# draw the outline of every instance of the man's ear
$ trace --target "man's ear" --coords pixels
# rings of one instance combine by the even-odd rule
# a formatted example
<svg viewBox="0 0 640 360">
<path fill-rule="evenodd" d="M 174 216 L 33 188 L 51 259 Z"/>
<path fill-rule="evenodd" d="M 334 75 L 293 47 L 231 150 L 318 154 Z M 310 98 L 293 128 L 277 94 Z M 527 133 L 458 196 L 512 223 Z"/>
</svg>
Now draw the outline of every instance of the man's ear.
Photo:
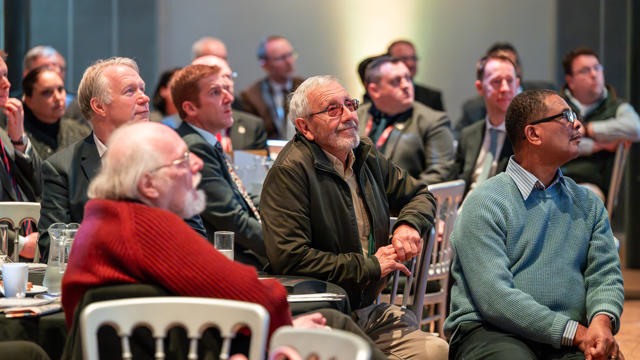
<svg viewBox="0 0 640 360">
<path fill-rule="evenodd" d="M 195 104 L 190 101 L 184 101 L 182 104 L 182 109 L 187 115 L 188 116 L 193 116 L 195 115 L 197 111 L 197 106 L 196 108 Z"/>
<path fill-rule="evenodd" d="M 376 83 L 370 82 L 372 83 L 367 83 L 366 88 L 367 92 L 372 99 L 376 99 L 376 101 L 379 97 L 380 90 L 378 85 Z"/>
<path fill-rule="evenodd" d="M 160 194 L 155 187 L 153 183 L 153 177 L 149 173 L 145 173 L 140 178 L 137 185 L 139 193 L 144 197 L 153 200 L 158 198 Z"/>
<path fill-rule="evenodd" d="M 538 146 L 540 146 L 542 143 L 541 135 L 542 129 L 536 127 L 531 125 L 527 125 L 524 130 L 525 140 L 533 145 Z"/>
<path fill-rule="evenodd" d="M 308 122 L 303 118 L 296 118 L 295 122 L 297 128 L 306 139 L 310 141 L 314 141 L 315 137 L 313 133 L 311 131 Z"/>
<path fill-rule="evenodd" d="M 105 107 L 103 103 L 97 98 L 96 97 L 92 97 L 90 101 L 90 105 L 93 111 L 98 115 L 105 118 L 106 114 Z"/>
<path fill-rule="evenodd" d="M 482 87 L 482 82 L 480 80 L 476 80 L 475 82 L 475 86 L 477 91 L 480 96 L 484 96 L 483 90 Z"/>
<path fill-rule="evenodd" d="M 573 89 L 574 85 L 574 80 L 572 75 L 567 75 L 569 74 L 565 75 L 565 81 L 570 90 Z"/>
</svg>

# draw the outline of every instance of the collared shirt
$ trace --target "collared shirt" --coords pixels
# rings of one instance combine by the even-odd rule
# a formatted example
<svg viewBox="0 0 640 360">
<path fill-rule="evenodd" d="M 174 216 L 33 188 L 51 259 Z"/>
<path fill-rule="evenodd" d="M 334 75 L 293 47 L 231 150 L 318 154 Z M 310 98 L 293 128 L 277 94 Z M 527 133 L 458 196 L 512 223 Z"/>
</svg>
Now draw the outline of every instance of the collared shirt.
<svg viewBox="0 0 640 360">
<path fill-rule="evenodd" d="M 559 182 L 564 184 L 565 180 L 560 169 L 558 169 L 551 184 L 545 188 L 544 184 L 534 175 L 519 165 L 515 160 L 515 156 L 511 156 L 508 164 L 505 173 L 509 175 L 515 183 L 524 199 L 525 201 L 534 189 L 539 190 L 545 190 L 552 187 Z M 563 332 L 561 344 L 565 346 L 572 346 L 573 342 L 579 323 L 574 320 L 569 320 L 567 323 Z M 616 328 L 615 317 L 611 314 L 607 312 L 597 312 L 594 316 L 605 314 L 611 319 L 613 328 Z"/>
<path fill-rule="evenodd" d="M 205 140 L 206 141 L 214 147 L 215 147 L 218 141 L 215 135 L 192 124 L 188 123 L 187 123 L 191 128 L 202 136 Z"/>
<path fill-rule="evenodd" d="M 518 188 L 524 200 L 527 200 L 533 190 L 545 190 L 554 186 L 556 183 L 560 182 L 564 183 L 564 178 L 560 169 L 558 168 L 552 181 L 548 187 L 545 187 L 543 183 L 534 175 L 519 165 L 515 160 L 515 156 L 513 154 L 509 160 L 507 167 L 505 171 L 513 180 Z"/>
<path fill-rule="evenodd" d="M 100 158 L 102 158 L 107 149 L 106 145 L 100 141 L 100 139 L 96 136 L 95 132 L 93 132 L 93 136 L 96 147 Z"/>
<path fill-rule="evenodd" d="M 362 194 L 358 186 L 356 177 L 353 170 L 353 164 L 355 160 L 355 157 L 352 151 L 348 152 L 346 170 L 343 163 L 337 157 L 323 149 L 324 152 L 332 163 L 337 172 L 345 181 L 349 185 L 359 233 L 359 238 L 361 242 L 364 255 L 368 256 L 370 225 L 369 220 L 364 203 L 362 198 Z"/>
<path fill-rule="evenodd" d="M 499 126 L 494 126 L 489 120 L 488 115 L 485 119 L 485 130 L 482 145 L 475 165 L 474 172 L 472 173 L 470 189 L 471 191 L 478 185 L 477 180 L 483 170 L 485 159 L 489 152 L 491 139 L 490 130 L 495 129 L 499 131 L 497 134 L 497 140 L 496 155 L 492 163 L 490 172 L 488 177 L 495 175 L 499 160 L 506 136 L 506 128 L 504 120 Z"/>
</svg>

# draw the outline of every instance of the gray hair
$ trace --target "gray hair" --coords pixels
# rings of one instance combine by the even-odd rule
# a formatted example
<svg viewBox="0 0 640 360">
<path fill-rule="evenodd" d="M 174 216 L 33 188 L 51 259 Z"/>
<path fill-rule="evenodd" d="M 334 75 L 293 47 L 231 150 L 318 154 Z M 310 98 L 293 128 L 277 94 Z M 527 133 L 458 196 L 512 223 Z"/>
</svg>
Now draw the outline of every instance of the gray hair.
<svg viewBox="0 0 640 360">
<path fill-rule="evenodd" d="M 192 48 L 192 58 L 195 59 L 202 56 L 207 55 L 212 55 L 204 52 L 203 49 L 205 45 L 206 44 L 210 42 L 215 42 L 220 44 L 226 48 L 226 46 L 223 41 L 217 38 L 211 37 L 203 37 L 193 43 Z"/>
<path fill-rule="evenodd" d="M 112 100 L 108 82 L 104 74 L 105 69 L 111 66 L 120 65 L 126 66 L 131 68 L 137 72 L 139 72 L 138 66 L 134 60 L 122 57 L 114 57 L 107 59 L 100 59 L 86 69 L 80 82 L 78 90 L 78 101 L 83 116 L 88 120 L 92 120 L 94 112 L 91 106 L 91 98 L 97 98 L 103 104 L 109 104 Z"/>
<path fill-rule="evenodd" d="M 323 75 L 321 76 L 316 76 L 308 78 L 300 85 L 297 88 L 290 96 L 289 113 L 288 112 L 289 121 L 296 127 L 295 120 L 298 118 L 306 118 L 311 112 L 311 107 L 309 103 L 308 96 L 315 88 L 327 85 L 333 82 L 340 83 L 335 77 L 328 75 Z"/>
<path fill-rule="evenodd" d="M 41 46 L 36 46 L 30 49 L 25 55 L 23 61 L 23 66 L 24 70 L 29 71 L 33 69 L 32 63 L 33 64 L 37 58 L 42 57 L 50 57 L 54 56 L 59 53 L 56 49 L 50 46 L 40 45 Z"/>
<path fill-rule="evenodd" d="M 135 131 L 136 136 L 131 136 L 135 129 L 129 128 L 141 126 L 141 124 L 148 125 L 148 123 L 128 123 L 121 126 L 114 131 L 107 142 L 107 151 L 102 159 L 102 165 L 99 172 L 90 183 L 87 196 L 91 199 L 97 198 L 101 199 L 116 200 L 134 199 L 142 200 L 138 189 L 138 183 L 143 174 L 161 165 L 162 159 L 158 151 L 154 147 L 153 135 L 146 132 Z"/>
</svg>

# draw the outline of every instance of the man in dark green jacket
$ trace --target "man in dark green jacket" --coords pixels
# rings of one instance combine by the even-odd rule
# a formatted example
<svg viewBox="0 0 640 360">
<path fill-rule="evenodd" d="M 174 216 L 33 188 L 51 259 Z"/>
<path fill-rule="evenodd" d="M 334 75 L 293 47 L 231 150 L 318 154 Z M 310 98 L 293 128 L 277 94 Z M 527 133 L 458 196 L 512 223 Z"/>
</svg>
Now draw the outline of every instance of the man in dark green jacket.
<svg viewBox="0 0 640 360">
<path fill-rule="evenodd" d="M 424 186 L 379 153 L 368 139 L 359 140 L 358 132 L 357 101 L 351 98 L 340 84 L 333 77 L 321 76 L 308 79 L 295 91 L 291 99 L 289 117 L 296 127 L 297 133 L 279 154 L 265 181 L 260 203 L 263 233 L 267 254 L 274 271 L 279 274 L 310 276 L 341 285 L 347 292 L 354 311 L 352 316 L 379 348 L 392 358 L 427 359 L 445 359 L 449 348 L 443 340 L 420 331 L 414 316 L 398 307 L 389 305 L 371 305 L 389 273 L 397 269 L 409 273 L 401 262 L 416 256 L 421 248 L 421 237 L 432 225 L 435 212 L 434 198 Z M 393 229 L 393 239 L 389 239 L 389 215 L 398 216 L 398 220 Z"/>
</svg>

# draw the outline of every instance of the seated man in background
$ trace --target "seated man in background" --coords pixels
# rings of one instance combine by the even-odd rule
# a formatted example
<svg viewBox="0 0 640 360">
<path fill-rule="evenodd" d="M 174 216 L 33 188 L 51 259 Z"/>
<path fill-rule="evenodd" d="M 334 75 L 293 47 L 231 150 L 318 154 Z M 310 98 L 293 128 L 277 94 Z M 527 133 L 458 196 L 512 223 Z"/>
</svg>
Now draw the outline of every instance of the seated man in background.
<svg viewBox="0 0 640 360">
<path fill-rule="evenodd" d="M 25 128 L 34 147 L 42 159 L 46 159 L 58 150 L 89 135 L 91 131 L 89 127 L 71 119 L 64 117 L 66 107 L 65 102 L 66 93 L 63 81 L 58 73 L 45 65 L 32 70 L 23 78 L 22 87 L 24 94 L 24 120 Z"/>
<path fill-rule="evenodd" d="M 84 116 L 92 123 L 93 132 L 85 138 L 72 144 L 48 158 L 42 165 L 44 183 L 42 199 L 41 217 L 38 225 L 40 232 L 39 245 L 42 261 L 47 261 L 49 246 L 49 235 L 47 231 L 50 225 L 57 222 L 68 223 L 75 222 L 80 223 L 83 218 L 85 205 L 88 200 L 87 191 L 89 183 L 101 165 L 101 157 L 107 149 L 106 144 L 112 132 L 120 126 L 129 122 L 148 121 L 149 114 L 148 99 L 144 92 L 145 84 L 138 74 L 138 66 L 132 59 L 117 57 L 98 61 L 86 69 L 79 86 L 79 102 Z M 206 233 L 199 218 L 189 219 L 191 225 L 206 237 Z"/>
<path fill-rule="evenodd" d="M 519 82 L 514 64 L 507 57 L 496 55 L 484 56 L 478 63 L 477 78 L 475 85 L 476 89 L 483 99 L 487 110 L 485 121 L 475 123 L 464 128 L 461 134 L 456 153 L 456 176 L 465 181 L 465 195 L 483 181 L 505 169 L 509 158 L 513 153 L 511 144 L 507 137 L 504 121 L 507 109 L 519 86 Z"/>
<path fill-rule="evenodd" d="M 371 304 L 385 285 L 387 275 L 398 269 L 408 274 L 407 268 L 400 261 L 411 259 L 419 253 L 422 245 L 422 236 L 433 223 L 435 208 L 433 196 L 429 193 L 425 184 L 420 183 L 380 154 L 368 138 L 360 140 L 358 133 L 357 100 L 351 98 L 334 77 L 317 76 L 308 79 L 292 94 L 289 119 L 297 128 L 296 136 L 281 151 L 265 180 L 261 197 L 262 227 L 269 260 L 276 274 L 307 276 L 337 284 L 347 292 L 353 312 L 352 317 L 386 355 L 393 359 L 447 359 L 447 345 L 444 340 L 421 331 L 417 320 L 412 312 L 390 304 Z M 389 238 L 389 219 L 391 212 L 399 217 L 393 228 L 393 239 Z"/>
<path fill-rule="evenodd" d="M 514 98 L 506 114 L 506 129 L 515 152 L 505 171 L 480 184 L 468 197 L 456 222 L 451 238 L 454 255 L 451 273 L 454 281 L 451 293 L 451 312 L 445 323 L 445 332 L 451 336 L 450 359 L 623 359 L 613 336 L 619 329 L 624 297 L 620 262 L 604 205 L 594 193 L 578 185 L 559 170 L 560 165 L 578 156 L 582 126 L 567 103 L 555 92 L 548 90 L 533 90 L 524 92 Z"/>
<path fill-rule="evenodd" d="M 190 151 L 203 160 L 203 180 L 199 188 L 203 190 L 208 197 L 204 211 L 200 214 L 212 242 L 215 231 L 231 231 L 235 233 L 234 259 L 245 264 L 250 264 L 261 270 L 266 266 L 266 252 L 262 236 L 259 213 L 253 199 L 248 194 L 225 154 L 220 141 L 216 138 L 216 134 L 232 126 L 233 122 L 231 104 L 233 98 L 229 79 L 221 75 L 221 67 L 204 65 L 190 65 L 176 73 L 172 79 L 170 85 L 173 100 L 182 120 L 181 124 L 176 130 L 186 143 Z"/>
<path fill-rule="evenodd" d="M 630 104 L 621 99 L 617 98 L 613 87 L 605 84 L 604 69 L 594 51 L 588 48 L 581 47 L 568 52 L 563 58 L 562 62 L 566 83 L 561 93 L 565 100 L 580 117 L 584 125 L 584 135 L 579 148 L 580 152 L 579 157 L 569 162 L 563 167 L 563 171 L 579 183 L 586 184 L 604 201 L 609 188 L 617 144 L 621 141 L 635 142 L 640 140 L 640 117 Z"/>
<path fill-rule="evenodd" d="M 360 124 L 360 136 L 369 136 L 379 151 L 413 176 L 425 184 L 434 184 L 450 180 L 453 175 L 454 158 L 453 139 L 449 120 L 446 114 L 428 107 L 414 100 L 414 91 L 410 73 L 405 64 L 398 59 L 386 55 L 370 61 L 365 72 L 366 88 L 372 102 L 363 105 L 358 111 L 358 118 L 362 120 Z"/>
<path fill-rule="evenodd" d="M 8 79 L 8 70 L 5 60 L 6 54 L 0 49 L 0 111 L 6 117 L 7 123 L 6 129 L 0 128 L 0 180 L 1 184 L 0 195 L 0 201 L 38 201 L 42 190 L 41 167 L 41 161 L 24 131 L 24 113 L 22 101 L 9 97 L 11 84 Z M 28 222 L 27 227 L 34 227 L 25 229 L 27 233 L 32 233 L 30 240 L 31 244 L 22 256 L 33 258 L 37 236 L 35 226 Z M 9 242 L 9 254 L 13 253 L 13 242 Z M 15 239 L 15 234 L 10 230 L 9 239 Z M 22 239 L 20 243 L 24 244 L 26 240 Z"/>
<path fill-rule="evenodd" d="M 171 129 L 158 123 L 135 123 L 123 126 L 114 132 L 110 138 L 101 170 L 90 183 L 85 217 L 75 238 L 63 282 L 62 301 L 68 326 L 71 327 L 75 308 L 87 290 L 95 286 L 123 283 L 139 283 L 159 285 L 176 295 L 220 298 L 257 303 L 266 308 L 270 317 L 269 334 L 279 327 L 292 324 L 297 327 L 322 327 L 334 325 L 356 333 L 366 339 L 346 315 L 330 310 L 300 316 L 292 320 L 285 288 L 275 279 L 258 280 L 255 269 L 229 260 L 180 219 L 195 216 L 205 208 L 206 196 L 202 190 L 196 190 L 201 177 L 202 160 L 188 151 L 187 144 Z M 384 356 L 380 353 L 375 358 L 380 360 Z"/>
</svg>

